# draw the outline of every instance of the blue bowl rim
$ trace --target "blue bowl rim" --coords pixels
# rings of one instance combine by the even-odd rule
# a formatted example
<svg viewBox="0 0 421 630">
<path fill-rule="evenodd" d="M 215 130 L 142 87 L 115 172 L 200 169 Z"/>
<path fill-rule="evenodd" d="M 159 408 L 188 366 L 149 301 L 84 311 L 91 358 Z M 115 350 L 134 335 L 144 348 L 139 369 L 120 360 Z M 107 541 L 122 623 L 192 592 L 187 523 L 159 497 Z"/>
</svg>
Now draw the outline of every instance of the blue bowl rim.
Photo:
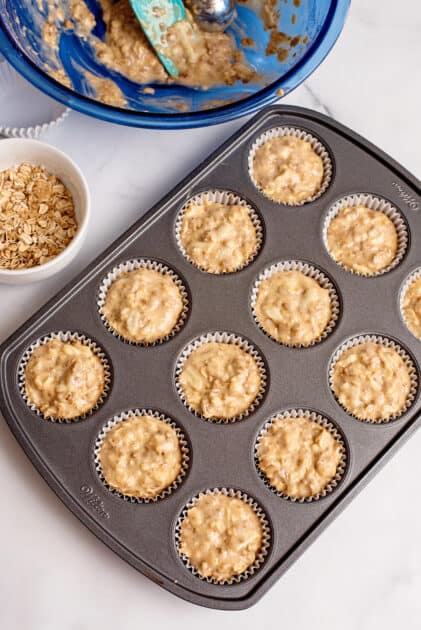
<svg viewBox="0 0 421 630">
<path fill-rule="evenodd" d="M 5 27 L 4 19 L 0 16 L 0 52 L 17 71 L 36 87 L 54 99 L 75 110 L 102 120 L 128 126 L 165 130 L 199 127 L 221 123 L 254 113 L 260 108 L 272 104 L 280 98 L 277 91 L 282 90 L 284 96 L 300 85 L 321 64 L 336 42 L 344 25 L 351 0 L 333 0 L 325 22 L 316 39 L 299 62 L 279 79 L 256 93 L 239 101 L 210 110 L 185 113 L 163 114 L 141 112 L 114 107 L 75 93 L 46 74 L 18 49 Z"/>
</svg>

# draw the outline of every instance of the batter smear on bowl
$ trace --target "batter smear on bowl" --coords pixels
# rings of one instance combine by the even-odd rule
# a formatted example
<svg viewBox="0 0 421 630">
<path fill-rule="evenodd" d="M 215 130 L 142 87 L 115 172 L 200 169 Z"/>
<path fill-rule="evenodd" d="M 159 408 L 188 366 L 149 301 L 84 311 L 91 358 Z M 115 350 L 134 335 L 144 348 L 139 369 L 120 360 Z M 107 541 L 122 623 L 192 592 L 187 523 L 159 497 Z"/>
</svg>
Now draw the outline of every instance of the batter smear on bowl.
<svg viewBox="0 0 421 630">
<path fill-rule="evenodd" d="M 57 80 L 69 87 L 69 79 L 57 54 L 60 35 L 63 31 L 74 31 L 78 36 L 87 41 L 95 52 L 99 62 L 109 69 L 136 83 L 142 84 L 159 83 L 176 83 L 205 89 L 217 85 L 234 85 L 237 81 L 248 83 L 259 79 L 258 73 L 247 64 L 243 52 L 237 48 L 233 37 L 227 33 L 207 32 L 201 30 L 192 18 L 187 0 L 187 20 L 181 36 L 177 31 L 184 26 L 182 21 L 168 31 L 167 41 L 171 56 L 180 72 L 176 79 L 168 75 L 148 41 L 130 5 L 129 0 L 98 0 L 102 10 L 102 19 L 105 26 L 105 36 L 101 39 L 94 34 L 96 23 L 95 18 L 82 0 L 74 0 L 69 4 L 47 0 L 48 16 L 43 27 L 44 42 L 49 49 L 55 52 L 57 68 L 53 71 L 49 67 L 48 72 Z M 111 78 L 94 77 L 91 72 L 86 72 L 85 77 L 96 93 L 97 99 L 115 106 L 127 105 L 119 89 Z"/>
<path fill-rule="evenodd" d="M 239 498 L 217 493 L 201 494 L 193 506 L 188 511 L 181 524 L 180 535 L 179 552 L 187 558 L 190 564 L 203 578 L 210 578 L 219 582 L 229 581 L 242 574 L 254 564 L 262 545 L 263 535 L 261 520 L 250 505 Z"/>
</svg>

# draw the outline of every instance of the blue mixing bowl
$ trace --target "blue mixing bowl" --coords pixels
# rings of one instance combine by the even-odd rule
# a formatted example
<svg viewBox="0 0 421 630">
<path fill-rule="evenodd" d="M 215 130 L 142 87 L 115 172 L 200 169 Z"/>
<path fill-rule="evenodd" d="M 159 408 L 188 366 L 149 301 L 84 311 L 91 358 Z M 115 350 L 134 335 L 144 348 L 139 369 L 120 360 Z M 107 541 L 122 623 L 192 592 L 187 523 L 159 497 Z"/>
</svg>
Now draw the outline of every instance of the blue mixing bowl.
<svg viewBox="0 0 421 630">
<path fill-rule="evenodd" d="M 140 127 L 167 129 L 179 129 L 220 123 L 249 114 L 279 99 L 281 89 L 285 95 L 296 87 L 316 69 L 331 49 L 339 35 L 351 0 L 277 0 L 280 13 L 279 30 L 288 34 L 294 43 L 285 59 L 279 60 L 277 55 L 266 55 L 269 34 L 255 10 L 241 3 L 237 4 L 237 18 L 228 31 L 233 37 L 238 48 L 242 49 L 248 63 L 259 71 L 259 80 L 248 84 L 238 82 L 231 86 L 219 86 L 204 90 L 177 85 L 153 84 L 153 93 L 144 93 L 145 85 L 139 85 L 100 63 L 89 41 L 78 36 L 73 30 L 63 29 L 59 32 L 59 50 L 53 55 L 47 54 L 42 29 L 46 17 L 45 0 L 0 0 L 0 51 L 15 68 L 19 72 L 38 88 L 64 104 L 85 114 L 116 123 Z M 100 78 L 113 79 L 124 97 L 128 106 L 116 107 L 97 101 L 92 86 L 86 79 L 86 71 Z M 96 19 L 95 36 L 103 39 L 104 31 L 101 8 L 97 0 L 84 0 Z M 61 64 L 72 84 L 68 88 L 50 77 Z M 254 43 L 253 47 L 241 47 L 244 36 L 252 37 Z"/>
</svg>

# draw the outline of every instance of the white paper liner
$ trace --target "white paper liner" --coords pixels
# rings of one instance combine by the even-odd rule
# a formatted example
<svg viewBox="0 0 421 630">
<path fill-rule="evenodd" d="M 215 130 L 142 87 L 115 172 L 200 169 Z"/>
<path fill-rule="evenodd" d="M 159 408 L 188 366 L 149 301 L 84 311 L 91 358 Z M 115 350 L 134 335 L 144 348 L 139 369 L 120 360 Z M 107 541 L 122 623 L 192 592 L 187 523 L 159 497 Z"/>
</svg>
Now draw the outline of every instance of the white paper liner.
<svg viewBox="0 0 421 630">
<path fill-rule="evenodd" d="M 332 181 L 333 171 L 332 159 L 327 149 L 320 140 L 306 130 L 295 127 L 281 126 L 267 130 L 254 141 L 248 155 L 248 170 L 250 178 L 256 188 L 263 195 L 274 203 L 294 207 L 298 207 L 316 200 L 324 194 Z M 309 142 L 315 153 L 321 158 L 323 165 L 323 177 L 321 185 L 317 193 L 307 199 L 296 203 L 286 202 L 279 202 L 269 197 L 261 188 L 258 184 L 254 176 L 253 164 L 255 155 L 258 148 L 268 141 L 278 137 L 284 137 L 286 136 L 293 136 L 305 141 Z"/>
<path fill-rule="evenodd" d="M 104 425 L 97 437 L 94 448 L 94 458 L 95 468 L 101 481 L 111 493 L 128 502 L 142 504 L 155 503 L 167 497 L 180 486 L 186 476 L 189 467 L 190 457 L 190 450 L 185 436 L 183 432 L 180 428 L 172 419 L 158 411 L 149 409 L 137 409 L 127 411 L 115 416 Z M 108 483 L 103 474 L 100 459 L 100 453 L 105 437 L 112 428 L 121 423 L 133 417 L 134 416 L 152 416 L 164 422 L 174 429 L 177 435 L 181 453 L 181 468 L 178 476 L 171 484 L 154 497 L 144 498 L 125 494 L 119 491 Z"/>
<path fill-rule="evenodd" d="M 253 345 L 243 338 L 232 333 L 224 332 L 212 332 L 203 335 L 197 338 L 186 346 L 177 360 L 175 372 L 175 383 L 176 389 L 181 400 L 188 410 L 197 417 L 207 421 L 219 424 L 227 424 L 242 420 L 254 412 L 260 404 L 266 391 L 267 385 L 267 370 L 264 362 L 260 354 Z M 185 363 L 189 356 L 202 345 L 211 342 L 216 342 L 234 344 L 238 346 L 252 357 L 256 363 L 260 374 L 260 385 L 258 393 L 256 397 L 249 407 L 242 413 L 237 416 L 228 418 L 207 418 L 194 409 L 187 401 L 180 383 L 179 379 Z"/>
<path fill-rule="evenodd" d="M 184 283 L 178 275 L 170 268 L 164 264 L 150 259 L 139 258 L 126 261 L 122 263 L 110 271 L 102 281 L 98 292 L 97 301 L 98 310 L 102 321 L 107 330 L 119 339 L 131 345 L 143 347 L 158 345 L 167 341 L 176 335 L 181 329 L 185 323 L 190 309 L 190 300 Z M 107 319 L 103 311 L 108 290 L 115 280 L 124 273 L 140 268 L 153 270 L 170 277 L 174 282 L 179 290 L 183 304 L 183 309 L 176 324 L 169 334 L 164 337 L 153 342 L 136 342 L 125 337 L 113 328 Z"/>
<path fill-rule="evenodd" d="M 22 77 L 6 62 L 2 60 L 0 64 L 0 84 L 1 88 L 0 101 L 0 137 L 1 135 L 11 138 L 37 138 L 51 128 L 63 122 L 70 112 L 68 108 L 37 91 L 37 109 L 39 109 L 43 98 L 45 101 L 45 121 L 34 126 L 24 124 L 25 120 L 22 118 L 22 125 L 18 127 L 7 124 L 5 117 L 5 111 L 14 111 L 17 106 L 22 110 L 22 98 L 27 92 L 28 108 L 28 112 L 31 113 L 31 99 L 36 89 Z"/>
<path fill-rule="evenodd" d="M 402 260 L 407 250 L 409 237 L 407 225 L 401 213 L 398 209 L 385 199 L 366 193 L 361 193 L 343 197 L 339 200 L 330 208 L 324 221 L 323 230 L 323 238 L 324 244 L 329 254 L 338 266 L 353 274 L 369 278 L 385 274 L 395 268 Z M 397 252 L 392 262 L 383 269 L 373 273 L 365 274 L 354 270 L 342 264 L 335 259 L 329 248 L 327 235 L 329 227 L 333 219 L 337 216 L 341 209 L 348 207 L 354 207 L 360 205 L 364 206 L 372 210 L 383 212 L 393 223 L 397 232 L 398 246 Z"/>
<path fill-rule="evenodd" d="M 259 275 L 252 288 L 250 302 L 254 321 L 264 334 L 276 342 L 287 347 L 302 348 L 307 348 L 318 344 L 331 334 L 338 321 L 340 313 L 340 302 L 338 293 L 333 283 L 328 276 L 319 269 L 307 262 L 296 260 L 287 260 L 273 264 L 262 271 Z M 260 285 L 263 281 L 268 279 L 278 272 L 289 271 L 293 270 L 301 272 L 305 275 L 315 280 L 324 289 L 328 289 L 331 305 L 331 318 L 320 336 L 307 344 L 288 344 L 278 340 L 267 332 L 258 319 L 255 309 Z"/>
<path fill-rule="evenodd" d="M 20 361 L 18 368 L 18 385 L 21 396 L 30 409 L 41 418 L 53 422 L 71 424 L 85 419 L 94 413 L 103 403 L 108 395 L 111 385 L 111 373 L 109 360 L 100 346 L 88 337 L 79 333 L 67 331 L 58 331 L 46 335 L 38 339 L 29 346 L 25 351 Z M 96 356 L 100 359 L 104 369 L 104 386 L 102 394 L 93 408 L 81 415 L 74 418 L 58 418 L 46 416 L 30 401 L 26 393 L 25 384 L 25 372 L 27 364 L 35 349 L 47 343 L 54 339 L 66 342 L 76 340 L 89 347 Z"/>
<path fill-rule="evenodd" d="M 332 493 L 344 477 L 347 467 L 348 456 L 347 455 L 347 449 L 343 435 L 337 427 L 328 419 L 317 412 L 306 409 L 298 409 L 294 408 L 276 413 L 265 423 L 256 440 L 254 455 L 255 466 L 259 475 L 266 487 L 279 497 L 292 502 L 301 503 L 309 503 L 325 497 Z M 258 456 L 258 450 L 261 440 L 274 422 L 279 419 L 297 418 L 303 417 L 315 422 L 329 431 L 336 441 L 340 444 L 341 450 L 341 458 L 334 477 L 319 493 L 306 497 L 293 497 L 279 490 L 274 486 L 270 482 L 261 468 Z"/>
<path fill-rule="evenodd" d="M 230 585 L 237 584 L 251 577 L 264 563 L 268 555 L 271 544 L 271 528 L 267 517 L 262 507 L 251 497 L 242 491 L 229 488 L 213 488 L 200 493 L 192 498 L 185 506 L 179 516 L 175 528 L 175 541 L 177 550 L 184 565 L 191 573 L 203 581 L 217 585 Z M 246 571 L 229 579 L 222 580 L 218 580 L 214 578 L 202 576 L 196 568 L 191 565 L 188 557 L 180 552 L 181 536 L 181 529 L 182 523 L 189 511 L 197 502 L 199 498 L 205 495 L 214 495 L 221 494 L 225 496 L 238 498 L 250 505 L 260 521 L 262 529 L 262 544 L 254 562 Z"/>
<path fill-rule="evenodd" d="M 263 225 L 262 220 L 257 212 L 244 198 L 229 191 L 221 190 L 211 190 L 198 194 L 188 200 L 182 207 L 177 216 L 175 226 L 175 236 L 177 244 L 184 257 L 194 266 L 204 272 L 214 275 L 221 275 L 235 273 L 246 267 L 253 262 L 259 253 L 263 242 Z M 223 271 L 219 273 L 212 272 L 197 264 L 187 253 L 183 245 L 181 238 L 181 232 L 184 213 L 188 207 L 192 204 L 202 205 L 204 201 L 225 204 L 229 206 L 242 206 L 247 208 L 249 215 L 255 229 L 256 235 L 256 247 L 255 251 L 239 268 L 232 271 Z"/>
<path fill-rule="evenodd" d="M 409 331 L 416 339 L 421 340 L 420 336 L 417 336 L 408 323 L 406 319 L 404 310 L 403 306 L 403 302 L 405 298 L 406 293 L 413 281 L 421 277 L 421 267 L 419 267 L 411 272 L 409 276 L 405 280 L 402 286 L 400 293 L 399 301 L 401 316 L 405 324 Z"/>
<path fill-rule="evenodd" d="M 336 350 L 331 359 L 329 367 L 329 385 L 333 395 L 338 404 L 343 408 L 348 415 L 363 423 L 372 424 L 385 424 L 398 419 L 404 415 L 410 408 L 416 399 L 418 392 L 418 371 L 415 362 L 407 351 L 399 344 L 387 337 L 374 334 L 367 334 L 353 337 L 344 343 Z M 371 342 L 392 348 L 399 354 L 404 361 L 409 373 L 411 382 L 411 388 L 404 407 L 397 413 L 387 418 L 377 419 L 367 419 L 359 418 L 343 405 L 336 396 L 333 386 L 333 380 L 334 370 L 336 363 L 342 354 L 350 348 L 367 342 Z"/>
</svg>

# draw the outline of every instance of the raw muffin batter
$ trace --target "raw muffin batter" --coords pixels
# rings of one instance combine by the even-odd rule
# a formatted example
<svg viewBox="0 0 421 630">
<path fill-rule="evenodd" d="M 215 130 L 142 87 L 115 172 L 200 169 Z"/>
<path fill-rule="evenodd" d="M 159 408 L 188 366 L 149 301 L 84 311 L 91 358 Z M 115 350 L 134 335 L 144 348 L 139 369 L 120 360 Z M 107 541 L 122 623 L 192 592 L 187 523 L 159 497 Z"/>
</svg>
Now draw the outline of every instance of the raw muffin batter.
<svg viewBox="0 0 421 630">
<path fill-rule="evenodd" d="M 200 346 L 192 352 L 185 362 L 179 377 L 179 383 L 183 391 L 187 404 L 206 418 L 225 419 L 235 418 L 245 412 L 252 404 L 259 392 L 261 379 L 258 366 L 252 356 L 238 346 L 232 343 L 208 342 Z"/>
<path fill-rule="evenodd" d="M 138 343 L 152 343 L 163 339 L 172 332 L 178 321 L 183 308 L 183 300 L 178 286 L 170 276 L 152 269 L 141 268 L 123 273 L 112 283 L 107 292 L 102 312 L 113 330 L 126 339 Z"/>
<path fill-rule="evenodd" d="M 220 494 L 202 494 L 189 510 L 181 525 L 179 551 L 187 557 L 190 563 L 199 573 L 203 577 L 212 578 L 218 581 L 230 580 L 235 576 L 240 575 L 253 565 L 262 544 L 262 526 L 259 518 L 251 506 L 239 498 L 227 496 Z"/>
<path fill-rule="evenodd" d="M 136 83 L 145 84 L 157 82 L 164 83 L 178 83 L 205 88 L 215 85 L 231 85 L 238 81 L 247 83 L 258 78 L 256 72 L 246 64 L 242 51 L 237 49 L 233 38 L 225 33 L 209 33 L 201 31 L 188 12 L 188 19 L 169 32 L 167 41 L 170 54 L 180 71 L 180 75 L 176 78 L 169 77 L 147 39 L 131 8 L 129 0 L 99 0 L 103 13 L 102 17 L 105 27 L 105 38 L 101 39 L 92 33 L 96 25 L 95 19 L 82 0 L 74 0 L 68 5 L 61 0 L 47 0 L 48 17 L 43 27 L 44 40 L 51 50 L 57 51 L 59 33 L 64 30 L 73 30 L 91 45 L 100 63 Z M 117 86 L 110 86 L 114 81 L 100 82 L 100 89 L 97 93 L 97 98 L 111 104 L 121 106 L 121 93 Z M 67 75 L 61 72 L 61 62 L 57 55 L 58 68 L 54 73 L 55 79 L 68 85 Z M 96 89 L 91 73 L 87 73 L 86 77 Z M 183 37 L 176 36 L 180 26 L 183 30 Z"/>
<path fill-rule="evenodd" d="M 332 220 L 327 231 L 327 244 L 332 257 L 340 264 L 346 268 L 360 274 L 368 276 L 376 275 L 390 265 L 397 254 L 398 246 L 398 238 L 395 226 L 389 217 L 383 212 L 370 209 L 362 205 L 342 208 Z"/>
<path fill-rule="evenodd" d="M 116 490 L 126 495 L 146 499 L 156 497 L 176 480 L 181 470 L 182 456 L 177 434 L 173 427 L 162 420 L 149 415 L 139 416 L 133 416 L 117 424 L 106 433 L 99 454 L 102 474 L 109 485 Z"/>
<path fill-rule="evenodd" d="M 332 385 L 334 393 L 344 408 L 360 420 L 387 421 L 400 413 L 405 407 L 411 391 L 411 379 L 408 368 L 403 359 L 395 349 L 375 342 L 364 342 L 343 352 L 335 364 L 333 372 Z"/>
<path fill-rule="evenodd" d="M 334 478 L 341 459 L 342 448 L 340 443 L 335 439 L 330 431 L 311 419 L 304 417 L 276 418 L 260 440 L 257 451 L 259 466 L 272 486 L 289 497 L 302 499 L 316 495 L 322 491 Z"/>
<path fill-rule="evenodd" d="M 294 136 L 282 136 L 269 139 L 256 149 L 253 160 L 252 174 L 257 186 L 269 199 L 281 203 L 297 205 L 309 200 L 319 192 L 322 184 L 324 172 L 322 159 L 316 153 L 309 142 Z"/>
<path fill-rule="evenodd" d="M 328 289 L 322 288 L 316 280 L 297 270 L 290 271 L 279 271 L 260 283 L 254 308 L 255 315 L 262 328 L 275 340 L 288 345 L 298 345 L 307 346 L 320 338 L 331 318 L 331 301 Z"/>
<path fill-rule="evenodd" d="M 192 203 L 184 210 L 180 233 L 181 242 L 187 254 L 197 266 L 211 273 L 217 273 L 231 272 L 241 269 L 256 252 L 257 248 L 257 242 L 256 231 L 247 208 L 240 205 L 231 205 L 214 202 L 204 199 L 202 203 Z"/>
<path fill-rule="evenodd" d="M 419 339 L 421 339 L 421 276 L 417 276 L 411 281 L 404 294 L 402 305 L 402 310 L 405 322 L 411 332 Z"/>
<path fill-rule="evenodd" d="M 90 347 L 76 340 L 66 342 L 56 339 L 52 339 L 34 350 L 27 364 L 25 371 L 25 389 L 29 402 L 34 405 L 46 418 L 63 419 L 75 419 L 93 409 L 103 393 L 105 381 L 104 368 L 100 359 Z"/>
</svg>

